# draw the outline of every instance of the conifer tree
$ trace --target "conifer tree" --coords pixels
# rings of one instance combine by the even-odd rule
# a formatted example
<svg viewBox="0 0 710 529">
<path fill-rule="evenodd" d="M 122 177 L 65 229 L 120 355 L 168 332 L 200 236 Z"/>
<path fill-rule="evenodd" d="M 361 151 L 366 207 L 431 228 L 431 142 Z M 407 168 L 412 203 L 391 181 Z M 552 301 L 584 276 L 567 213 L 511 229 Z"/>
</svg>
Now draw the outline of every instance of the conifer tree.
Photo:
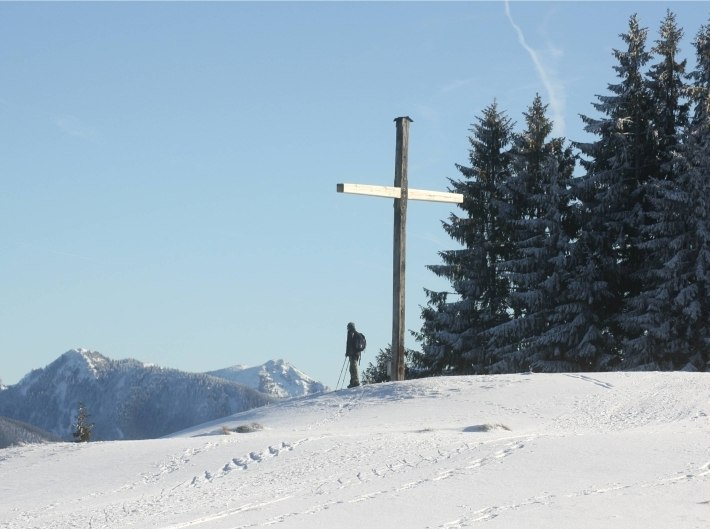
<svg viewBox="0 0 710 529">
<path fill-rule="evenodd" d="M 511 176 L 506 186 L 512 203 L 510 222 L 510 244 L 517 250 L 499 266 L 506 273 L 510 286 L 510 305 L 513 318 L 487 333 L 496 338 L 502 360 L 500 367 L 507 372 L 531 368 L 538 371 L 558 371 L 570 369 L 565 357 L 567 337 L 559 335 L 553 312 L 562 295 L 565 283 L 562 266 L 573 229 L 571 224 L 569 186 L 576 161 L 570 147 L 564 147 L 564 138 L 549 138 L 553 125 L 546 115 L 547 108 L 538 94 L 525 116 L 526 131 L 515 135 L 511 152 Z"/>
<path fill-rule="evenodd" d="M 681 289 L 676 307 L 682 307 L 681 303 L 685 295 L 694 296 L 691 304 L 686 303 L 680 318 L 680 336 L 688 340 L 688 354 L 681 357 L 678 368 L 710 371 L 710 203 L 707 199 L 710 194 L 710 21 L 701 27 L 694 42 L 696 52 L 697 66 L 691 77 L 693 82 L 690 95 L 694 110 L 692 122 L 689 126 L 681 151 L 680 164 L 681 181 L 688 182 L 689 194 L 692 198 L 692 242 L 687 246 L 691 253 L 690 265 L 693 281 L 686 289 Z"/>
<path fill-rule="evenodd" d="M 609 369 L 620 359 L 623 334 L 620 320 L 626 300 L 637 295 L 641 288 L 637 271 L 641 269 L 643 259 L 641 227 L 648 222 L 649 207 L 648 186 L 658 177 L 657 146 L 653 130 L 653 102 L 642 70 L 651 57 L 646 48 L 647 29 L 640 27 L 635 14 L 629 20 L 628 32 L 620 36 L 626 45 L 626 50 L 613 50 L 618 63 L 614 67 L 620 82 L 607 85 L 611 95 L 597 97 L 599 101 L 592 106 L 605 116 L 599 119 L 582 116 L 586 131 L 599 137 L 594 143 L 575 143 L 583 155 L 581 163 L 586 172 L 575 184 L 574 193 L 580 204 L 580 224 L 583 228 L 570 251 L 569 263 L 574 285 L 574 301 L 578 304 L 586 300 L 588 307 L 580 312 L 577 320 L 580 328 L 585 330 L 580 343 L 573 344 L 587 369 Z"/>
<path fill-rule="evenodd" d="M 73 426 L 73 436 L 77 442 L 90 442 L 94 425 L 88 422 L 90 416 L 84 403 L 80 403 L 76 422 Z"/>
<path fill-rule="evenodd" d="M 687 90 L 684 79 L 686 60 L 679 61 L 679 43 L 684 32 L 676 25 L 675 15 L 669 10 L 660 27 L 658 39 L 653 49 L 658 61 L 650 68 L 647 84 L 653 103 L 653 113 L 651 119 L 652 131 L 656 141 L 656 169 L 647 188 L 648 213 L 640 227 L 640 239 L 639 252 L 643 257 L 634 273 L 640 285 L 639 291 L 626 300 L 623 314 L 620 319 L 624 332 L 624 367 L 638 369 L 670 369 L 674 363 L 669 357 L 675 347 L 667 318 L 669 314 L 668 295 L 672 275 L 667 264 L 677 258 L 670 241 L 684 234 L 688 226 L 680 218 L 687 213 L 677 203 L 679 188 L 677 155 L 681 144 L 681 134 L 688 124 L 688 104 L 685 97 Z"/>
<path fill-rule="evenodd" d="M 678 146 L 674 164 L 675 179 L 659 182 L 659 200 L 664 208 L 659 210 L 659 220 L 655 234 L 658 242 L 656 249 L 663 258 L 662 266 L 654 274 L 656 281 L 646 297 L 647 309 L 643 316 L 645 332 L 630 343 L 641 360 L 647 362 L 639 366 L 651 369 L 677 369 L 710 370 L 710 253 L 710 204 L 707 198 L 710 194 L 710 24 L 701 28 L 694 42 L 698 67 L 689 75 L 692 82 L 689 93 L 694 112 Z"/>
<path fill-rule="evenodd" d="M 659 36 L 652 51 L 658 59 L 650 68 L 647 82 L 653 104 L 652 122 L 657 138 L 657 159 L 660 179 L 673 179 L 673 160 L 680 141 L 680 133 L 687 126 L 689 107 L 685 97 L 686 85 L 684 80 L 687 61 L 679 59 L 680 50 L 679 46 L 683 35 L 683 30 L 677 26 L 675 14 L 668 10 L 659 30 Z"/>
<path fill-rule="evenodd" d="M 444 229 L 462 248 L 439 252 L 444 264 L 428 266 L 437 276 L 449 279 L 455 293 L 427 291 L 429 305 L 421 311 L 424 322 L 419 338 L 423 347 L 423 364 L 434 372 L 473 373 L 489 373 L 498 361 L 496 344 L 486 336 L 485 332 L 509 319 L 508 305 L 509 283 L 498 266 L 501 262 L 510 258 L 509 223 L 502 220 L 510 202 L 505 186 L 510 174 L 510 160 L 507 150 L 511 137 L 512 128 L 511 121 L 495 102 L 486 108 L 471 129 L 469 158 L 470 166 L 456 165 L 464 179 L 450 180 L 453 191 L 464 194 L 463 216 L 452 214 L 447 222 L 443 222 Z"/>
</svg>

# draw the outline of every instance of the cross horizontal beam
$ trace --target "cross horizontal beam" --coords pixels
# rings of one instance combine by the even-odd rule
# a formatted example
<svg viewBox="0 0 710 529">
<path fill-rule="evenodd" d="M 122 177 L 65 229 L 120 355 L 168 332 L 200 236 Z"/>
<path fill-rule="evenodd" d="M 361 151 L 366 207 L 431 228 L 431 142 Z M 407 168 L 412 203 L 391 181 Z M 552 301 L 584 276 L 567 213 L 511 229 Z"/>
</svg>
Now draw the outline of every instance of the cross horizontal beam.
<svg viewBox="0 0 710 529">
<path fill-rule="evenodd" d="M 401 188 L 392 186 L 386 186 L 362 184 L 339 183 L 337 186 L 337 192 L 355 194 L 392 198 L 401 199 Z M 408 188 L 407 197 L 409 200 L 413 200 L 454 203 L 463 203 L 463 194 L 435 191 Z"/>
</svg>

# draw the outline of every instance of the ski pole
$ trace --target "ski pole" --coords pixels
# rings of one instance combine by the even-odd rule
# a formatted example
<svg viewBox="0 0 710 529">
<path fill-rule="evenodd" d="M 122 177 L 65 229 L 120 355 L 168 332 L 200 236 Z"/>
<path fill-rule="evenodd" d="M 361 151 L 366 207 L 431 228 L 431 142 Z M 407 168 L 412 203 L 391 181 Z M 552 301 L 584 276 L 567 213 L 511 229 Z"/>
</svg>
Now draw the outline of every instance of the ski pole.
<svg viewBox="0 0 710 529">
<path fill-rule="evenodd" d="M 340 381 L 342 377 L 345 365 L 345 364 L 347 361 L 347 356 L 344 361 L 338 381 L 337 386 L 336 384 L 336 389 L 337 391 L 339 384 L 340 386 Z"/>
</svg>

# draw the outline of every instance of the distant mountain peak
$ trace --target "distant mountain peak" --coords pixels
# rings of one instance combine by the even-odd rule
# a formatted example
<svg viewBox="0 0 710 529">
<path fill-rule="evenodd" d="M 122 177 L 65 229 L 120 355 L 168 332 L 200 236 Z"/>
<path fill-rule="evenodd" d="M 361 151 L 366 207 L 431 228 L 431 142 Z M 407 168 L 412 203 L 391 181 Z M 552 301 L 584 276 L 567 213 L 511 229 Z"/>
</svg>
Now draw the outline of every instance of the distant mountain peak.
<svg viewBox="0 0 710 529">
<path fill-rule="evenodd" d="M 76 348 L 68 351 L 62 355 L 57 361 L 62 363 L 62 370 L 72 372 L 77 376 L 84 378 L 98 379 L 100 375 L 110 365 L 110 360 L 104 356 L 97 352 L 82 348 Z"/>
<path fill-rule="evenodd" d="M 84 403 L 91 414 L 96 440 L 153 438 L 177 431 L 193 425 L 267 404 L 279 399 L 309 395 L 327 390 L 324 385 L 312 379 L 282 359 L 272 360 L 254 368 L 238 365 L 211 373 L 201 374 L 163 368 L 131 359 L 113 360 L 93 350 L 82 348 L 68 350 L 46 367 L 33 370 L 17 384 L 0 391 L 0 415 L 30 424 L 64 438 L 69 438 L 79 403 Z"/>
<path fill-rule="evenodd" d="M 309 395 L 325 391 L 329 389 L 282 359 L 268 361 L 261 365 L 252 367 L 247 367 L 239 365 L 207 373 L 208 374 L 252 387 L 263 393 L 279 398 L 289 398 Z"/>
<path fill-rule="evenodd" d="M 236 413 L 273 402 L 274 398 L 249 387 L 225 380 L 216 380 L 210 376 L 150 366 L 132 359 L 112 360 L 95 351 L 79 348 L 67 351 L 46 367 L 34 370 L 17 384 L 0 392 L 0 415 L 31 424 L 66 439 L 70 438 L 72 425 L 80 402 L 85 404 L 95 425 L 94 433 L 96 440 L 155 438 L 209 420 Z"/>
</svg>

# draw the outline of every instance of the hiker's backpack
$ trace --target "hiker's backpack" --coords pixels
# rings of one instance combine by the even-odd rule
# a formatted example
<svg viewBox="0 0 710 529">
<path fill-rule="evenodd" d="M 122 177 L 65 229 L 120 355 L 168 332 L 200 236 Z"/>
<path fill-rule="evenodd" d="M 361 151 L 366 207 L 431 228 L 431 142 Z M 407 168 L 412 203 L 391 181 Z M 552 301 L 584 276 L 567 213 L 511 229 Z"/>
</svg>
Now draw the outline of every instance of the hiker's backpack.
<svg viewBox="0 0 710 529">
<path fill-rule="evenodd" d="M 365 350 L 366 346 L 366 340 L 365 335 L 359 332 L 354 332 L 353 342 L 354 348 L 356 352 L 360 353 Z"/>
</svg>

